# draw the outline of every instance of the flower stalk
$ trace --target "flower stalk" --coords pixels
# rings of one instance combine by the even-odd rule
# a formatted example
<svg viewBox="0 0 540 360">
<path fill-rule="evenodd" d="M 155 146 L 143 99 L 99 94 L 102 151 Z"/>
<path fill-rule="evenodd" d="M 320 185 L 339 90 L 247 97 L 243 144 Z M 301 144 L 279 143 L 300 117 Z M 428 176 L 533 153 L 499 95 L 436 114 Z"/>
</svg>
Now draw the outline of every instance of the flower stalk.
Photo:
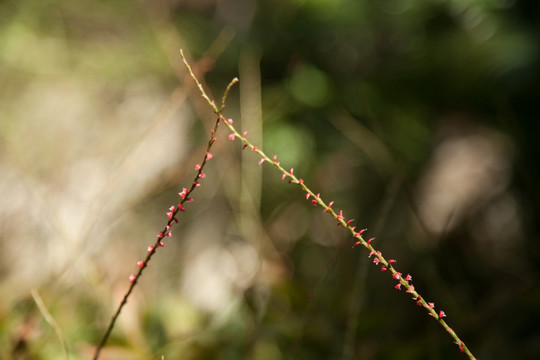
<svg viewBox="0 0 540 360">
<path fill-rule="evenodd" d="M 421 306 L 447 331 L 461 351 L 465 353 L 471 360 L 475 358 L 463 341 L 459 338 L 455 331 L 450 327 L 444 319 L 447 316 L 443 310 L 436 311 L 434 303 L 426 301 L 416 290 L 412 282 L 412 276 L 408 273 L 404 278 L 401 273 L 392 265 L 397 262 L 395 259 L 386 259 L 381 252 L 376 250 L 372 245 L 374 237 L 365 240 L 363 235 L 367 229 L 357 231 L 355 226 L 351 226 L 353 219 L 346 220 L 341 209 L 338 213 L 332 208 L 333 200 L 328 203 L 324 202 L 319 193 L 315 194 L 305 183 L 303 179 L 294 175 L 294 169 L 286 170 L 277 159 L 277 154 L 271 158 L 264 153 L 262 149 L 251 143 L 247 138 L 247 130 L 240 134 L 233 125 L 233 119 L 226 119 L 218 113 L 215 105 L 206 95 L 202 87 L 184 58 L 184 62 L 188 68 L 190 74 L 198 86 L 202 95 L 230 130 L 229 140 L 233 140 L 237 139 L 242 142 L 242 150 L 248 148 L 258 154 L 260 158 L 259 165 L 268 163 L 277 169 L 281 174 L 282 180 L 289 179 L 289 183 L 298 185 L 306 194 L 306 200 L 311 199 L 313 206 L 320 206 L 324 211 L 332 216 L 337 221 L 337 225 L 343 227 L 348 230 L 355 240 L 353 247 L 361 245 L 369 251 L 368 257 L 373 257 L 373 262 L 376 266 L 380 266 L 380 271 L 388 271 L 391 275 L 393 279 L 397 281 L 395 289 L 400 290 L 405 289 L 405 292 L 410 294 L 417 305 Z M 222 100 L 221 110 L 224 106 L 224 100 Z M 234 82 L 239 81 L 235 77 Z"/>
<path fill-rule="evenodd" d="M 172 236 L 171 228 L 178 222 L 177 216 L 179 212 L 186 212 L 184 204 L 194 201 L 190 196 L 195 189 L 201 185 L 200 181 L 206 177 L 206 175 L 203 170 L 207 162 L 214 158 L 210 150 L 217 139 L 216 134 L 225 105 L 226 100 L 231 88 L 238 82 L 237 78 L 233 79 L 229 84 L 226 89 L 221 100 L 221 104 L 219 109 L 215 104 L 207 95 L 186 60 L 181 50 L 181 55 L 191 76 L 194 80 L 203 97 L 212 108 L 217 117 L 214 127 L 210 130 L 210 134 L 205 153 L 201 163 L 195 166 L 196 174 L 189 188 L 184 188 L 179 194 L 181 199 L 177 205 L 172 205 L 166 213 L 168 220 L 162 231 L 158 233 L 156 242 L 148 246 L 146 257 L 142 260 L 137 262 L 138 269 L 137 273 L 129 276 L 130 286 L 125 294 L 116 311 L 112 317 L 105 333 L 96 349 L 93 359 L 97 360 L 102 349 L 105 345 L 123 308 L 127 303 L 128 299 L 136 285 L 144 270 L 158 249 L 165 246 L 164 238 Z"/>
</svg>

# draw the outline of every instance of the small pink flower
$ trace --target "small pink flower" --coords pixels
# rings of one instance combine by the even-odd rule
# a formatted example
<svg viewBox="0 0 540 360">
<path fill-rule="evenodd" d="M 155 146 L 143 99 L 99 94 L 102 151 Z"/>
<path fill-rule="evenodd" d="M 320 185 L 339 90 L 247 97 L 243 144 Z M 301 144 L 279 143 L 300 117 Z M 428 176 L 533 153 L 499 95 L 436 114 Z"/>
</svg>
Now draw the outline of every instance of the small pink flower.
<svg viewBox="0 0 540 360">
<path fill-rule="evenodd" d="M 428 306 L 433 309 L 435 306 L 436 305 L 432 302 L 428 302 Z"/>
<path fill-rule="evenodd" d="M 375 237 L 370 238 L 367 242 L 369 244 L 371 244 L 372 241 L 375 240 Z"/>
<path fill-rule="evenodd" d="M 299 184 L 303 184 L 304 182 L 304 180 L 303 179 L 299 179 L 298 182 Z"/>
<path fill-rule="evenodd" d="M 148 253 L 152 253 L 150 252 L 154 251 L 154 247 L 153 245 L 149 245 L 147 249 Z"/>
<path fill-rule="evenodd" d="M 395 259 L 392 259 L 388 260 L 388 263 L 391 264 L 397 262 Z"/>
<path fill-rule="evenodd" d="M 342 211 L 341 209 L 338 215 L 337 214 L 337 219 L 339 220 L 343 220 L 344 218 L 343 213 L 342 215 Z"/>
<path fill-rule="evenodd" d="M 173 213 L 172 212 L 168 212 L 166 213 L 168 218 L 171 219 L 172 219 L 173 215 Z"/>
<path fill-rule="evenodd" d="M 368 257 L 369 258 L 376 253 L 375 252 L 375 251 L 372 250 L 369 254 Z"/>
<path fill-rule="evenodd" d="M 395 285 L 395 287 L 397 290 L 401 290 L 401 283 L 399 283 Z"/>
<path fill-rule="evenodd" d="M 360 242 L 362 241 L 356 241 L 353 246 L 353 248 L 362 243 Z"/>
<path fill-rule="evenodd" d="M 380 262 L 380 259 L 378 258 L 374 258 L 373 260 L 373 264 L 374 262 L 377 266 Z"/>
<path fill-rule="evenodd" d="M 361 236 L 365 231 L 366 233 L 367 229 L 363 229 L 359 231 L 354 235 L 358 237 Z"/>
<path fill-rule="evenodd" d="M 195 169 L 196 171 L 197 169 L 197 171 L 201 169 L 202 167 L 200 164 L 196 164 Z"/>
<path fill-rule="evenodd" d="M 214 137 L 210 140 L 213 142 L 214 142 L 218 139 L 215 137 Z"/>
<path fill-rule="evenodd" d="M 262 157 L 259 161 L 259 165 L 262 165 L 266 160 L 263 158 Z"/>
<path fill-rule="evenodd" d="M 213 158 L 213 154 L 209 152 L 207 152 L 206 155 L 206 159 L 207 161 L 212 159 Z"/>
<path fill-rule="evenodd" d="M 348 227 L 354 220 L 355 219 L 351 219 L 349 220 L 348 220 L 346 224 L 347 224 Z"/>
<path fill-rule="evenodd" d="M 185 188 L 184 187 L 182 191 L 178 193 L 181 198 L 184 199 L 187 194 L 189 191 L 189 190 Z"/>
<path fill-rule="evenodd" d="M 414 285 L 410 284 L 409 287 L 409 289 L 405 292 L 412 293 L 415 289 Z"/>
<path fill-rule="evenodd" d="M 387 271 L 388 269 L 386 266 L 382 265 L 381 267 L 381 271 Z"/>
<path fill-rule="evenodd" d="M 144 261 L 138 261 L 137 264 L 138 267 L 141 268 L 146 265 Z"/>
<path fill-rule="evenodd" d="M 202 185 L 198 182 L 196 181 L 193 183 L 195 187 L 199 187 Z"/>
<path fill-rule="evenodd" d="M 235 135 L 236 134 L 232 133 L 228 135 L 229 140 L 234 141 L 235 139 Z"/>
<path fill-rule="evenodd" d="M 199 178 L 202 179 L 206 178 L 206 174 L 205 173 L 201 171 L 198 175 Z"/>
<path fill-rule="evenodd" d="M 247 135 L 248 131 L 244 131 L 242 136 L 243 136 L 244 139 Z"/>
<path fill-rule="evenodd" d="M 136 279 L 136 275 L 133 274 L 129 276 L 129 280 L 132 285 Z"/>
<path fill-rule="evenodd" d="M 259 151 L 259 148 L 257 146 L 253 146 L 253 151 L 257 151 L 255 152 Z"/>
<path fill-rule="evenodd" d="M 311 195 L 309 194 L 311 193 L 306 193 L 306 197 L 305 195 L 306 199 L 307 201 Z"/>
<path fill-rule="evenodd" d="M 173 234 L 169 231 L 164 235 L 167 237 L 171 237 L 172 235 Z"/>
<path fill-rule="evenodd" d="M 406 278 L 405 276 L 405 281 L 409 282 L 410 281 L 412 280 L 412 276 L 409 274 L 407 274 Z"/>
<path fill-rule="evenodd" d="M 178 207 L 179 211 L 183 212 L 187 211 L 186 210 L 182 204 L 180 203 L 179 202 Z M 192 198 L 187 198 L 189 199 L 185 201 L 191 202 L 192 201 L 188 200 Z"/>
<path fill-rule="evenodd" d="M 166 244 L 162 241 L 160 241 L 159 244 L 160 247 L 164 247 L 165 245 Z"/>
<path fill-rule="evenodd" d="M 318 204 L 317 200 L 313 199 L 312 200 L 312 204 L 315 206 L 319 205 Z"/>
<path fill-rule="evenodd" d="M 226 122 L 230 125 L 234 124 L 233 123 L 233 120 L 229 118 L 229 119 L 226 120 Z"/>
<path fill-rule="evenodd" d="M 401 278 L 402 273 L 398 272 L 396 272 L 392 274 L 392 277 L 397 280 Z"/>
<path fill-rule="evenodd" d="M 163 232 L 161 232 L 157 235 L 158 237 L 159 238 L 163 238 Z"/>
<path fill-rule="evenodd" d="M 440 312 L 439 310 L 439 318 L 441 318 L 446 317 L 446 316 L 445 312 L 441 310 Z"/>
<path fill-rule="evenodd" d="M 330 209 L 334 203 L 334 201 L 330 201 L 330 204 L 329 202 L 328 206 Z"/>
</svg>

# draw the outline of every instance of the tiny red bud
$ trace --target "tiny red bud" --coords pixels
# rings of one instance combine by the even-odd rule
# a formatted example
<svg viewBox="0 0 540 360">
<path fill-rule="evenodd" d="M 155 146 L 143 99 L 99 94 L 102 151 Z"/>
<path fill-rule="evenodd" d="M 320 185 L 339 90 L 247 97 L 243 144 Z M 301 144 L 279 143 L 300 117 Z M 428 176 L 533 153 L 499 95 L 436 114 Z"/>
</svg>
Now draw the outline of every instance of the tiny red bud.
<svg viewBox="0 0 540 360">
<path fill-rule="evenodd" d="M 253 146 L 253 151 L 257 151 L 255 152 L 259 151 L 259 148 L 257 146 Z"/>
<path fill-rule="evenodd" d="M 243 151 L 247 146 L 247 144 L 244 144 L 242 148 Z"/>
<path fill-rule="evenodd" d="M 129 276 L 129 280 L 132 285 L 136 279 L 136 275 L 133 274 Z"/>
<path fill-rule="evenodd" d="M 206 157 L 206 159 L 207 161 L 212 159 L 213 158 L 213 154 L 209 152 L 207 152 Z"/>
<path fill-rule="evenodd" d="M 286 173 L 283 173 L 281 179 L 284 180 L 287 175 Z"/>
<path fill-rule="evenodd" d="M 389 265 L 390 264 L 398 262 L 394 259 L 392 259 L 388 260 Z"/>
<path fill-rule="evenodd" d="M 266 160 L 263 158 L 262 157 L 259 161 L 259 165 L 262 165 Z"/>
<path fill-rule="evenodd" d="M 137 265 L 139 268 L 143 268 L 141 267 L 146 266 L 146 263 L 143 261 L 139 261 L 138 263 L 137 261 Z"/>
<path fill-rule="evenodd" d="M 439 318 L 441 318 L 446 317 L 446 316 L 445 312 L 441 310 L 439 313 Z"/>
<path fill-rule="evenodd" d="M 153 251 L 154 251 L 154 246 L 153 245 L 149 245 L 147 249 L 147 250 L 149 253 Z"/>
<path fill-rule="evenodd" d="M 401 290 L 401 283 L 399 283 L 395 285 L 395 287 L 397 290 Z"/>
<path fill-rule="evenodd" d="M 311 193 L 306 193 L 306 197 L 305 195 L 306 199 L 307 201 L 311 195 L 309 194 Z"/>
<path fill-rule="evenodd" d="M 233 141 L 235 139 L 235 135 L 236 134 L 232 133 L 228 135 L 229 140 Z"/>
<path fill-rule="evenodd" d="M 383 265 L 381 267 L 381 271 L 386 271 L 387 269 L 387 267 Z"/>
<path fill-rule="evenodd" d="M 247 135 L 248 131 L 244 131 L 242 136 L 243 136 L 244 139 Z"/>
</svg>

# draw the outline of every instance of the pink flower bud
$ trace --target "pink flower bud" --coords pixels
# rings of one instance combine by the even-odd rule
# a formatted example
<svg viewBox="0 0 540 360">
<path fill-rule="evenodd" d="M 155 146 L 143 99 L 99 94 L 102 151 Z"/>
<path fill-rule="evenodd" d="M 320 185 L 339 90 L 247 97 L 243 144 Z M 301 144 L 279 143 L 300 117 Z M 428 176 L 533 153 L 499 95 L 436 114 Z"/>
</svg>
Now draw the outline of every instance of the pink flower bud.
<svg viewBox="0 0 540 360">
<path fill-rule="evenodd" d="M 397 290 L 401 290 L 401 283 L 399 283 L 395 285 L 395 287 Z"/>
<path fill-rule="evenodd" d="M 132 285 L 136 279 L 136 275 L 133 274 L 129 276 L 129 280 Z"/>
<path fill-rule="evenodd" d="M 234 141 L 235 137 L 235 135 L 236 134 L 232 133 L 228 135 L 229 140 Z"/>
<path fill-rule="evenodd" d="M 259 165 L 262 165 L 266 160 L 263 158 L 262 157 L 259 161 Z"/>
<path fill-rule="evenodd" d="M 138 261 L 137 264 L 138 267 L 141 268 L 146 265 L 144 261 Z"/>
<path fill-rule="evenodd" d="M 202 168 L 200 164 L 196 164 L 195 169 L 196 170 L 198 171 L 199 170 Z"/>
<path fill-rule="evenodd" d="M 149 245 L 147 249 L 148 253 L 152 253 L 150 252 L 154 251 L 154 247 L 153 245 Z"/>
<path fill-rule="evenodd" d="M 206 157 L 206 159 L 207 161 L 212 159 L 213 158 L 213 154 L 209 152 L 207 152 Z"/>
<path fill-rule="evenodd" d="M 244 139 L 247 135 L 248 131 L 244 131 L 242 136 L 243 136 Z"/>
</svg>

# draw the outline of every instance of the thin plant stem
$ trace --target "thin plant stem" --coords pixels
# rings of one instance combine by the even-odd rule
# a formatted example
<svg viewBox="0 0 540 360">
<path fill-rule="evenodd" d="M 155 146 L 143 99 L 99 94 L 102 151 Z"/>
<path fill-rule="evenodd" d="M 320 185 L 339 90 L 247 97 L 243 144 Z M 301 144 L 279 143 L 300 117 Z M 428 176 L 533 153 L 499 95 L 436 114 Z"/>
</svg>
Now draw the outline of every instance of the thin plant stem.
<svg viewBox="0 0 540 360">
<path fill-rule="evenodd" d="M 406 293 L 410 294 L 417 305 L 421 306 L 447 331 L 461 351 L 465 353 L 471 360 L 475 358 L 463 341 L 459 338 L 455 331 L 443 319 L 447 315 L 441 310 L 436 312 L 434 303 L 426 301 L 416 290 L 411 282 L 412 278 L 408 273 L 405 277 L 393 265 L 397 261 L 394 259 L 386 259 L 381 252 L 376 250 L 371 244 L 375 237 L 365 240 L 363 234 L 366 229 L 357 231 L 354 226 L 350 225 L 353 219 L 346 220 L 341 209 L 338 213 L 332 209 L 333 201 L 327 203 L 323 201 L 319 194 L 315 194 L 304 182 L 304 180 L 295 176 L 293 167 L 288 171 L 282 166 L 275 155 L 272 159 L 268 156 L 258 147 L 252 144 L 246 137 L 247 131 L 240 134 L 233 125 L 233 119 L 220 118 L 224 122 L 231 132 L 229 139 L 233 140 L 238 138 L 243 144 L 243 149 L 248 148 L 258 154 L 260 158 L 259 164 L 268 163 L 276 168 L 282 175 L 282 180 L 288 179 L 289 183 L 298 185 L 306 194 L 306 199 L 311 199 L 313 205 L 321 207 L 338 222 L 337 225 L 343 226 L 356 240 L 353 247 L 361 245 L 369 251 L 369 258 L 373 257 L 373 261 L 376 265 L 380 265 L 381 271 L 388 271 L 394 280 L 398 280 L 395 286 L 397 290 L 405 289 Z M 218 114 L 216 105 L 208 97 L 184 57 L 182 52 L 182 56 L 190 74 L 199 88 L 202 96 Z M 222 110 L 224 106 L 224 101 L 222 101 Z M 235 78 L 233 82 L 239 81 Z"/>
<path fill-rule="evenodd" d="M 43 316 L 46 322 L 54 329 L 55 333 L 59 340 L 62 347 L 63 352 L 65 359 L 69 359 L 69 353 L 68 348 L 63 335 L 62 331 L 60 327 L 48 310 L 43 300 L 36 289 L 32 289 L 31 292 L 32 297 L 38 308 L 40 312 Z"/>
<path fill-rule="evenodd" d="M 93 359 L 97 360 L 102 349 L 105 345 L 123 308 L 127 303 L 128 299 L 142 274 L 154 254 L 156 253 L 157 249 L 164 246 L 163 239 L 171 236 L 171 227 L 178 222 L 177 216 L 179 212 L 185 211 L 184 204 L 193 200 L 190 196 L 194 189 L 200 186 L 200 179 L 205 177 L 203 170 L 206 164 L 213 156 L 210 151 L 217 138 L 215 136 L 222 118 L 222 111 L 224 110 L 226 99 L 232 87 L 238 82 L 237 78 L 233 79 L 229 84 L 226 89 L 223 96 L 220 108 L 216 107 L 214 101 L 209 98 L 200 84 L 194 75 L 191 68 L 187 62 L 182 51 L 180 52 L 191 76 L 195 81 L 204 98 L 212 108 L 217 116 L 217 119 L 211 133 L 202 162 L 196 166 L 197 172 L 191 185 L 188 189 L 184 188 L 180 194 L 181 200 L 177 206 L 172 206 L 167 214 L 169 219 L 163 230 L 158 234 L 156 242 L 148 247 L 148 253 L 143 261 L 138 262 L 139 269 L 136 274 L 130 276 L 130 286 L 128 290 L 125 294 L 116 311 L 112 317 L 105 333 L 97 347 Z"/>
</svg>

